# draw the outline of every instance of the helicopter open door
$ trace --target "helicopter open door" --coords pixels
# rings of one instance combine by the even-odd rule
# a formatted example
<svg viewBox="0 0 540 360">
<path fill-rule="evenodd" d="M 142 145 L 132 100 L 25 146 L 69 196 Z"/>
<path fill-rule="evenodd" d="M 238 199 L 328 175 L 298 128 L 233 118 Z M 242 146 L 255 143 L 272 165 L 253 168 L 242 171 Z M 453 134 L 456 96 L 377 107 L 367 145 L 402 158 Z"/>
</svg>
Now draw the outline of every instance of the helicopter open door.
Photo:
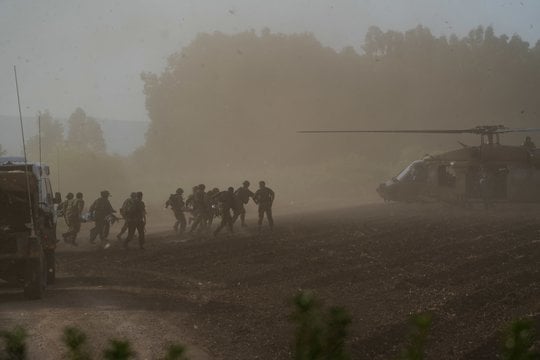
<svg viewBox="0 0 540 360">
<path fill-rule="evenodd" d="M 508 198 L 508 179 L 509 169 L 505 164 L 504 166 L 499 166 L 493 173 L 493 185 L 492 183 L 493 191 L 493 195 L 492 195 L 494 199 L 504 200 Z"/>
<path fill-rule="evenodd" d="M 508 199 L 508 178 L 509 170 L 506 165 L 499 165 L 495 167 L 488 167 L 483 169 L 478 166 L 471 166 L 466 173 L 466 197 L 472 199 L 479 199 L 485 196 L 485 191 L 491 199 L 504 200 Z M 484 185 L 482 185 L 482 178 L 485 177 L 486 181 Z"/>
</svg>

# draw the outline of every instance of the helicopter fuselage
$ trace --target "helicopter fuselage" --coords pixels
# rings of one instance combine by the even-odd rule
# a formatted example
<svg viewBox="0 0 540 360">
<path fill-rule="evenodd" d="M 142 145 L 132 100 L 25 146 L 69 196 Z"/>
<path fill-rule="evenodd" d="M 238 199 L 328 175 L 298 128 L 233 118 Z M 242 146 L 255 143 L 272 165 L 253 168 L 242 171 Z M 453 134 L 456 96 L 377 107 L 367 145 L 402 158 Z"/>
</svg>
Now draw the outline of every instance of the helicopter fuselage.
<svg viewBox="0 0 540 360">
<path fill-rule="evenodd" d="M 471 202 L 484 200 L 511 202 L 540 202 L 540 150 L 529 150 L 523 147 L 515 146 L 508 146 L 491 143 L 473 147 L 467 147 L 414 161 L 395 177 L 379 185 L 377 192 L 386 201 L 409 202 L 427 202 L 432 201 L 455 202 Z"/>
</svg>

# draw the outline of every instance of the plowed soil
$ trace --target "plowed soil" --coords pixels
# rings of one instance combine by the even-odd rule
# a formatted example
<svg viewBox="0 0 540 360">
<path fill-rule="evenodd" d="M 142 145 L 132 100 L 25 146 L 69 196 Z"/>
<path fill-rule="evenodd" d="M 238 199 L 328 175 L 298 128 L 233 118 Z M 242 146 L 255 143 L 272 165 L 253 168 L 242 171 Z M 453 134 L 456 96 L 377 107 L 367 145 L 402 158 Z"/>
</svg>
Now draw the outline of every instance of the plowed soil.
<svg viewBox="0 0 540 360">
<path fill-rule="evenodd" d="M 292 310 L 290 299 L 300 290 L 314 290 L 327 305 L 343 305 L 353 317 L 348 344 L 353 359 L 392 359 L 398 356 L 408 332 L 408 318 L 414 313 L 429 311 L 435 316 L 427 347 L 429 359 L 494 359 L 499 351 L 500 332 L 513 318 L 528 317 L 540 321 L 540 208 L 532 206 L 501 206 L 489 211 L 433 205 L 384 205 L 380 204 L 334 211 L 278 217 L 275 231 L 258 234 L 252 221 L 248 230 L 232 235 L 180 239 L 169 231 L 148 230 L 146 250 L 131 249 L 125 252 L 117 243 L 104 252 L 87 243 L 86 232 L 81 233 L 80 246 L 76 248 L 61 244 L 58 251 L 58 279 L 42 301 L 26 301 L 19 290 L 0 283 L 0 328 L 5 329 L 18 324 L 26 326 L 30 332 L 30 349 L 33 359 L 56 359 L 62 355 L 61 331 L 64 326 L 75 324 L 87 332 L 97 355 L 108 337 L 129 337 L 140 358 L 160 358 L 165 344 L 175 340 L 188 345 L 191 359 L 290 359 L 294 327 L 287 319 Z"/>
</svg>

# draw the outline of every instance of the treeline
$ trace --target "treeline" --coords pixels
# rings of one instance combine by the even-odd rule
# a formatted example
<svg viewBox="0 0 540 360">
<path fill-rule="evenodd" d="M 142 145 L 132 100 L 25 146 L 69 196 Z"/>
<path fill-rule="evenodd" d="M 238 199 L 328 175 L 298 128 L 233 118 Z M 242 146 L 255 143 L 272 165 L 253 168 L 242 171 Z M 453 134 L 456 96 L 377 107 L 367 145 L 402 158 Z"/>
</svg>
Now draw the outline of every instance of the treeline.
<svg viewBox="0 0 540 360">
<path fill-rule="evenodd" d="M 419 26 L 406 32 L 383 31 L 376 27 L 369 28 L 361 52 L 349 47 L 339 51 L 323 46 L 310 34 L 282 35 L 265 30 L 260 35 L 253 31 L 230 35 L 221 33 L 201 34 L 188 46 L 169 57 L 167 66 L 161 74 L 143 73 L 147 108 L 151 121 L 145 146 L 135 156 L 142 169 L 154 171 L 165 168 L 179 180 L 200 182 L 194 177 L 216 179 L 220 182 L 240 181 L 243 177 L 273 179 L 276 188 L 288 188 L 291 196 L 305 197 L 312 193 L 344 194 L 343 187 L 349 187 L 345 196 L 373 194 L 372 188 L 377 182 L 395 174 L 404 164 L 430 151 L 455 145 L 456 138 L 343 135 L 311 136 L 296 134 L 300 129 L 443 128 L 470 127 L 485 124 L 503 124 L 509 126 L 536 126 L 540 105 L 536 95 L 540 93 L 540 42 L 532 47 L 517 36 L 496 35 L 492 27 L 474 29 L 465 37 L 436 37 L 425 27 Z"/>
<path fill-rule="evenodd" d="M 49 111 L 40 112 L 38 116 L 41 124 L 41 142 L 38 134 L 28 139 L 27 144 L 28 157 L 30 161 L 37 161 L 41 160 L 49 165 L 52 171 L 51 178 L 56 190 L 64 193 L 81 191 L 90 198 L 97 197 L 100 190 L 108 189 L 114 192 L 119 191 L 125 192 L 124 187 L 127 181 L 127 170 L 124 165 L 126 160 L 118 156 L 108 154 L 102 129 L 98 121 L 85 113 L 83 109 L 78 108 L 69 116 L 66 129 L 60 121 L 55 119 Z"/>
<path fill-rule="evenodd" d="M 465 36 L 436 37 L 426 27 L 420 26 L 405 32 L 385 31 L 371 26 L 360 49 L 345 48 L 340 51 L 325 47 L 311 34 L 275 34 L 266 29 L 259 34 L 253 31 L 230 35 L 221 33 L 201 34 L 189 45 L 170 57 L 162 74 L 142 73 L 146 104 L 151 121 L 145 144 L 130 157 L 108 156 L 99 123 L 78 108 L 71 116 L 66 130 L 47 113 L 42 114 L 43 143 L 51 147 L 44 150 L 44 159 L 55 167 L 60 157 L 61 188 L 70 191 L 96 191 L 101 188 L 128 193 L 134 189 L 144 190 L 148 200 L 163 200 L 164 191 L 170 192 L 180 186 L 186 188 L 203 182 L 210 186 L 239 185 L 245 178 L 255 182 L 263 178 L 290 204 L 327 204 L 330 199 L 339 204 L 346 198 L 355 203 L 378 198 L 373 189 L 379 183 L 394 175 L 408 163 L 430 152 L 452 149 L 458 140 L 471 144 L 479 140 L 472 137 L 395 135 L 302 135 L 295 132 L 304 129 L 457 128 L 488 124 L 501 124 L 512 127 L 537 126 L 540 107 L 537 97 L 540 92 L 540 41 L 533 46 L 517 36 L 496 35 L 493 28 L 478 27 Z M 30 141 L 31 152 L 36 159 L 36 138 Z M 520 139 L 509 136 L 502 140 L 515 143 Z"/>
</svg>

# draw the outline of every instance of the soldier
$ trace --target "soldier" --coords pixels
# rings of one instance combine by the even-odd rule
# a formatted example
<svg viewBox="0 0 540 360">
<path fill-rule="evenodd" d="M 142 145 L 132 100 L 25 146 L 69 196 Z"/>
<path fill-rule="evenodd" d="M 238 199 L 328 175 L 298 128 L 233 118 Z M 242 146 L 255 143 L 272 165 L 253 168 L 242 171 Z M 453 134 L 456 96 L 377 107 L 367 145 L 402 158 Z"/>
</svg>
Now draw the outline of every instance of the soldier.
<svg viewBox="0 0 540 360">
<path fill-rule="evenodd" d="M 176 234 L 180 229 L 180 234 L 183 234 L 185 232 L 187 224 L 186 219 L 184 214 L 185 208 L 185 203 L 183 197 L 184 190 L 182 188 L 178 188 L 175 194 L 171 194 L 169 198 L 166 203 L 165 207 L 167 208 L 170 206 L 175 216 L 176 220 L 173 228 Z"/>
<path fill-rule="evenodd" d="M 524 143 L 523 142 L 522 146 L 529 151 L 533 151 L 536 149 L 536 145 L 535 144 L 532 140 L 530 136 L 526 136 Z"/>
<path fill-rule="evenodd" d="M 185 203 L 186 209 L 190 212 L 189 223 L 190 224 L 192 223 L 194 219 L 193 210 L 195 194 L 197 193 L 198 187 L 199 186 L 196 186 L 192 187 L 192 192 L 188 197 Z"/>
<path fill-rule="evenodd" d="M 205 184 L 200 184 L 194 194 L 192 202 L 193 204 L 193 211 L 194 221 L 190 230 L 190 233 L 193 233 L 198 227 L 200 231 L 206 228 L 208 217 L 209 219 L 209 204 L 208 197 L 205 191 Z"/>
<path fill-rule="evenodd" d="M 74 194 L 70 192 L 66 196 L 66 200 L 61 204 L 60 209 L 64 217 L 66 224 L 68 228 L 68 231 L 62 234 L 65 243 L 70 243 L 75 245 L 72 237 L 76 226 L 74 219 Z M 80 228 L 80 223 L 79 226 Z"/>
<path fill-rule="evenodd" d="M 85 203 L 83 199 L 83 195 L 80 191 L 76 195 L 76 197 L 67 209 L 66 215 L 69 219 L 70 225 L 69 238 L 71 242 L 74 246 L 77 246 L 76 239 L 81 227 L 81 221 Z"/>
<path fill-rule="evenodd" d="M 235 206 L 235 201 L 234 188 L 229 187 L 227 191 L 224 191 L 217 194 L 216 198 L 219 204 L 222 221 L 221 222 L 214 232 L 214 236 L 217 236 L 222 229 L 226 226 L 228 227 L 231 234 L 233 233 L 233 224 L 231 214 L 231 210 L 233 210 Z"/>
<path fill-rule="evenodd" d="M 97 236 L 99 235 L 101 242 L 102 247 L 106 247 L 107 229 L 108 226 L 106 218 L 111 215 L 115 214 L 115 211 L 110 203 L 108 199 L 110 195 L 109 191 L 105 190 L 100 193 L 101 197 L 94 201 L 89 210 L 93 215 L 95 226 L 90 231 L 90 241 L 93 245 Z"/>
<path fill-rule="evenodd" d="M 129 198 L 128 198 L 124 201 L 122 206 L 119 211 L 120 211 L 120 213 L 124 219 L 124 223 L 122 227 L 120 232 L 116 235 L 118 240 L 122 240 L 122 236 L 128 229 L 128 224 L 127 222 L 125 213 L 129 210 L 129 208 L 133 203 L 133 202 L 136 198 L 137 195 L 136 192 L 132 192 Z"/>
<path fill-rule="evenodd" d="M 209 217 L 207 221 L 208 223 L 208 227 L 212 227 L 213 219 L 219 216 L 220 216 L 219 206 L 217 198 L 220 192 L 219 188 L 214 188 L 208 192 L 207 193 L 207 197 L 209 212 Z"/>
<path fill-rule="evenodd" d="M 76 195 L 75 203 L 79 210 L 79 212 L 82 216 L 84 210 L 85 202 L 83 199 L 83 194 L 80 192 L 79 191 Z"/>
<path fill-rule="evenodd" d="M 258 206 L 258 212 L 259 218 L 258 223 L 259 230 L 260 232 L 264 216 L 266 214 L 270 228 L 273 229 L 274 222 L 273 221 L 272 211 L 272 207 L 275 196 L 274 191 L 267 187 L 264 181 L 259 181 L 259 188 L 256 192 L 254 196 L 254 201 Z"/>
<path fill-rule="evenodd" d="M 487 168 L 483 167 L 481 169 L 479 180 L 479 187 L 484 206 L 485 210 L 487 210 L 492 207 L 492 199 L 493 193 L 492 184 L 493 178 L 492 180 L 492 175 Z"/>
<path fill-rule="evenodd" d="M 128 249 L 129 242 L 131 241 L 134 236 L 136 229 L 138 233 L 139 247 L 142 251 L 144 249 L 145 237 L 146 211 L 144 202 L 142 200 L 143 196 L 143 192 L 137 192 L 135 198 L 129 202 L 131 202 L 131 206 L 127 209 L 126 214 L 126 221 L 128 225 L 128 235 L 124 243 L 124 248 Z"/>
<path fill-rule="evenodd" d="M 249 201 L 250 197 L 253 199 L 255 194 L 250 190 L 249 191 L 250 182 L 246 180 L 243 182 L 243 186 L 238 188 L 235 192 L 235 197 L 236 202 L 234 210 L 234 215 L 232 221 L 234 225 L 239 216 L 240 218 L 242 227 L 248 227 L 245 223 L 245 217 L 246 213 L 245 206 Z"/>
</svg>

